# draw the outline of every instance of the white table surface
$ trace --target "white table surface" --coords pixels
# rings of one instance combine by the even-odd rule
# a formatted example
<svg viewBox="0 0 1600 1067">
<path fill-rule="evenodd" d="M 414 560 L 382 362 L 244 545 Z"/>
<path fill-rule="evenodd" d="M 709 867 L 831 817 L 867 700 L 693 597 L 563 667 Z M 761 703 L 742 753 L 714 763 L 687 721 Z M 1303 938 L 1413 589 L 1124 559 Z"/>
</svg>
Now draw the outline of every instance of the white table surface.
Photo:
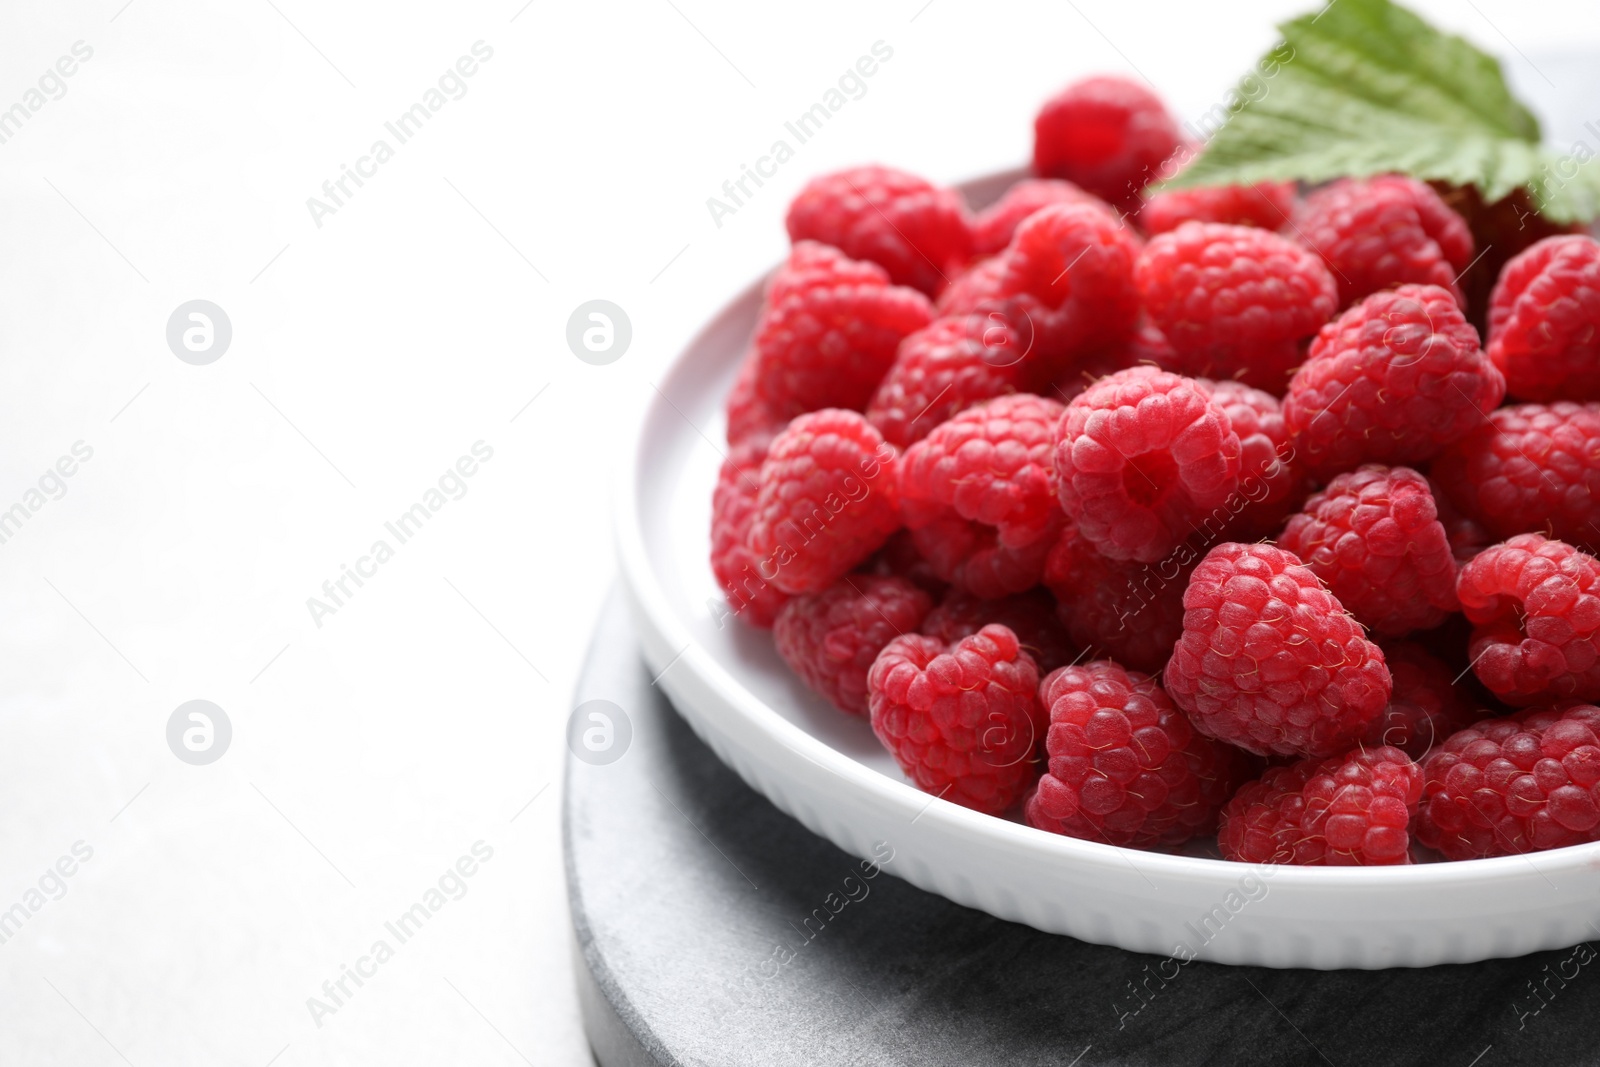
<svg viewBox="0 0 1600 1067">
<path fill-rule="evenodd" d="M 1186 118 L 1201 115 L 1273 39 L 1270 22 L 1305 5 L 1090 2 L 996 6 L 956 0 L 756 5 L 687 0 L 314 4 L 301 0 L 98 0 L 0 9 L 0 110 L 11 107 L 80 40 L 92 53 L 0 148 L 0 513 L 12 507 L 80 440 L 94 453 L 0 548 L 0 912 L 22 903 L 26 921 L 0 945 L 0 1064 L 574 1064 L 588 1062 L 572 991 L 557 812 L 570 688 L 613 567 L 607 517 L 612 471 L 653 373 L 727 295 L 782 254 L 785 202 L 810 173 L 877 159 L 950 181 L 1024 160 L 1036 102 L 1072 77 L 1095 70 L 1143 70 Z M 1600 27 L 1582 4 L 1423 3 L 1441 21 L 1504 55 L 1530 95 L 1573 98 L 1581 68 L 1554 54 L 1594 48 Z M 880 40 L 894 57 L 739 211 L 716 226 L 704 204 Z M 494 457 L 334 613 L 315 620 L 305 603 L 367 548 L 479 440 Z M 305 203 L 376 140 L 479 40 L 494 51 L 452 99 L 318 227 Z M 609 367 L 580 363 L 563 341 L 568 314 L 592 297 L 616 301 L 633 321 L 632 348 Z M 164 340 L 168 315 L 196 297 L 221 305 L 234 327 L 229 351 L 206 367 L 179 361 Z M 197 697 L 221 705 L 234 727 L 230 748 L 207 767 L 179 762 L 164 736 L 174 708 Z M 480 841 L 494 852 L 410 941 L 385 930 Z M 382 938 L 395 951 L 329 1015 L 307 1005 Z M 93 855 L 59 883 L 45 873 L 80 841 Z"/>
</svg>

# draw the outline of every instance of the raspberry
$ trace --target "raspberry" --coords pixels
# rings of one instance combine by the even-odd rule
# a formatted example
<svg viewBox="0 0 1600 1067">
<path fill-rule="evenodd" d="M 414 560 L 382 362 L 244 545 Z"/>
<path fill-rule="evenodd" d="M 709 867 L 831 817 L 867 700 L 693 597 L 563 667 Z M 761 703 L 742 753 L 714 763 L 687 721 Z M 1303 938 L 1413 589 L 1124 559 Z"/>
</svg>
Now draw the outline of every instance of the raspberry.
<svg viewBox="0 0 1600 1067">
<path fill-rule="evenodd" d="M 1315 254 L 1271 232 L 1248 227 L 1192 222 L 1151 238 L 1139 258 L 1135 276 L 1146 313 L 1171 344 L 1184 373 L 1239 379 L 1275 394 L 1282 390 L 1291 369 L 1300 362 L 1303 341 L 1313 335 L 1337 309 L 1336 281 Z"/>
<path fill-rule="evenodd" d="M 1032 214 L 1018 227 L 1010 245 L 999 258 L 1004 266 L 996 280 L 1002 292 L 1027 292 L 1048 307 L 1061 311 L 1062 348 L 1075 353 L 1123 340 L 1136 329 L 1139 317 L 1139 294 L 1134 281 L 1134 267 L 1140 252 L 1140 240 L 1126 224 L 1101 207 L 1079 203 L 1050 206 Z"/>
<path fill-rule="evenodd" d="M 971 253 L 971 236 L 964 202 L 956 192 L 938 187 L 914 175 L 882 166 L 862 166 L 815 178 L 808 182 L 790 205 L 786 221 L 791 241 L 815 240 L 836 247 L 852 258 L 874 262 L 884 268 L 893 282 L 934 295 L 952 278 Z"/>
<path fill-rule="evenodd" d="M 756 572 L 790 595 L 823 591 L 878 549 L 900 525 L 893 450 L 859 413 L 826 409 L 796 418 L 774 440 L 758 475 L 759 489 L 747 533 L 747 549 L 757 557 Z"/>
<path fill-rule="evenodd" d="M 730 447 L 748 443 L 756 444 L 764 451 L 766 446 L 786 422 L 756 391 L 758 361 L 752 353 L 746 356 L 740 366 L 726 401 L 726 436 Z"/>
<path fill-rule="evenodd" d="M 1321 866 L 1409 864 L 1409 822 L 1423 794 L 1423 772 L 1402 750 L 1381 746 L 1327 759 L 1310 758 L 1268 769 L 1260 779 L 1244 786 L 1222 811 L 1218 843 L 1224 858 L 1240 862 Z"/>
<path fill-rule="evenodd" d="M 1231 540 L 1254 541 L 1277 533 L 1302 501 L 1309 486 L 1307 477 L 1286 457 L 1293 456 L 1281 404 L 1273 395 L 1231 379 L 1217 382 L 1201 379 L 1199 383 L 1210 388 L 1213 403 L 1224 411 L 1241 443 L 1240 483 L 1238 492 L 1229 502 L 1229 510 L 1238 510 L 1223 530 Z M 1202 532 L 1214 533 L 1207 522 Z"/>
<path fill-rule="evenodd" d="M 1461 511 L 1499 539 L 1541 529 L 1564 541 L 1591 548 L 1600 546 L 1600 404 L 1555 403 L 1551 404 L 1518 404 L 1490 412 L 1487 424 L 1449 448 L 1432 465 L 1432 474 Z"/>
<path fill-rule="evenodd" d="M 919 789 L 979 811 L 997 815 L 1015 805 L 1030 784 L 1035 772 L 1036 741 L 1046 725 L 1037 698 L 1038 669 L 1007 627 L 990 625 L 952 645 L 917 633 L 894 639 L 876 658 L 868 675 L 872 730 Z"/>
<path fill-rule="evenodd" d="M 982 599 L 958 590 L 953 591 L 923 619 L 919 632 L 949 644 L 975 633 L 987 625 L 998 624 L 1010 629 L 1041 670 L 1052 670 L 1074 660 L 1079 654 L 1057 618 L 1055 601 L 1045 590 L 1035 589 L 1027 592 L 993 600 Z"/>
<path fill-rule="evenodd" d="M 1254 773 L 1252 763 L 1242 752 L 1197 733 L 1152 677 L 1103 660 L 1056 670 L 1041 683 L 1040 698 L 1050 716 L 1046 737 L 1047 769 L 1025 804 L 1026 823 L 1042 830 L 1127 847 L 1175 845 L 1214 831 L 1219 812 L 1235 790 Z"/>
<path fill-rule="evenodd" d="M 1600 400 L 1600 243 L 1583 234 L 1543 239 L 1508 262 L 1492 294 L 1489 308 L 1488 356 L 1505 375 L 1509 394 L 1528 401 L 1572 400 L 1577 401 Z"/>
<path fill-rule="evenodd" d="M 1024 179 L 1011 186 L 1000 199 L 977 216 L 972 226 L 973 250 L 976 255 L 988 256 L 998 253 L 1009 244 L 1017 227 L 1027 218 L 1042 208 L 1056 204 L 1085 203 L 1107 210 L 1105 202 L 1068 181 L 1049 179 Z"/>
<path fill-rule="evenodd" d="M 890 443 L 905 449 L 949 418 L 979 402 L 1018 391 L 1024 376 L 1024 364 L 1033 340 L 1026 326 L 1018 328 L 997 312 L 971 313 L 940 318 L 902 341 L 895 361 L 867 408 L 867 417 Z"/>
<path fill-rule="evenodd" d="M 1307 500 L 1303 511 L 1290 518 L 1278 543 L 1310 568 L 1360 623 L 1379 635 L 1394 637 L 1437 626 L 1460 606 L 1455 593 L 1457 564 L 1426 479 L 1410 468 L 1368 465 L 1334 478 L 1324 489 Z"/>
<path fill-rule="evenodd" d="M 1338 280 L 1341 305 L 1347 305 L 1379 291 L 1403 284 L 1429 284 L 1448 290 L 1458 305 L 1465 307 L 1465 299 L 1455 280 L 1474 259 L 1474 238 L 1465 220 L 1448 206 L 1433 189 L 1418 180 L 1400 175 L 1385 175 L 1364 179 L 1340 179 L 1311 193 L 1284 232 L 1319 253 Z"/>
<path fill-rule="evenodd" d="M 770 283 L 766 303 L 755 334 L 754 395 L 780 424 L 796 415 L 829 406 L 862 410 L 893 361 L 900 339 L 928 324 L 933 314 L 926 298 L 914 290 L 891 286 L 881 267 L 848 259 L 836 250 L 809 242 L 800 243 Z"/>
<path fill-rule="evenodd" d="M 1035 119 L 1034 170 L 1042 176 L 1067 179 L 1111 203 L 1130 209 L 1137 205 L 1142 190 L 1183 141 L 1176 124 L 1157 95 L 1127 78 L 1099 75 L 1078 81 L 1045 103 Z"/>
<path fill-rule="evenodd" d="M 1055 462 L 1061 503 L 1084 537 L 1106 557 L 1152 562 L 1159 560 L 1191 534 L 1195 519 L 1226 502 L 1239 486 L 1240 441 L 1228 418 L 1206 389 L 1191 379 L 1147 367 L 1133 367 L 1101 380 L 1070 402 L 1056 432 Z"/>
<path fill-rule="evenodd" d="M 935 311 L 939 316 L 956 317 L 973 312 L 1001 306 L 1017 293 L 1006 289 L 1008 264 L 998 255 L 980 261 L 961 274 L 954 276 L 948 286 L 939 295 L 935 302 Z"/>
<path fill-rule="evenodd" d="M 1184 630 L 1163 673 L 1166 690 L 1202 732 L 1259 754 L 1328 757 L 1351 748 L 1387 704 L 1392 682 L 1380 649 L 1363 637 L 1360 627 L 1310 569 L 1291 553 L 1273 545 L 1225 543 L 1213 549 L 1193 572 L 1184 595 Z"/>
<path fill-rule="evenodd" d="M 1368 747 L 1392 746 L 1419 760 L 1434 746 L 1441 744 L 1458 730 L 1487 715 L 1464 687 L 1455 684 L 1456 672 L 1418 643 L 1408 641 L 1397 641 L 1381 645 L 1393 680 L 1393 692 L 1388 707 L 1371 725 L 1362 743 Z"/>
<path fill-rule="evenodd" d="M 1135 670 L 1156 674 L 1163 668 L 1183 630 L 1183 594 L 1197 554 L 1185 544 L 1160 563 L 1146 564 L 1107 559 L 1094 550 L 1070 523 L 1063 531 L 1047 558 L 1043 580 L 1057 598 L 1059 614 L 1072 640 Z"/>
<path fill-rule="evenodd" d="M 1479 426 L 1504 396 L 1504 379 L 1478 348 L 1478 336 L 1447 292 L 1436 286 L 1406 286 L 1372 295 L 1323 328 L 1311 346 L 1308 359 L 1291 381 L 1283 407 L 1297 458 L 1310 471 L 1325 478 L 1365 462 L 1405 464 L 1426 462 Z"/>
<path fill-rule="evenodd" d="M 1062 519 L 1051 484 L 1052 433 L 1063 409 L 1059 403 L 1030 394 L 1014 394 L 985 402 L 950 419 L 909 449 L 900 463 L 899 482 L 903 513 L 918 547 L 940 576 L 973 594 L 990 598 L 1022 591 L 1037 584 L 1049 545 Z M 1028 567 L 1012 572 L 1010 562 L 1028 562 Z"/>
<path fill-rule="evenodd" d="M 848 575 L 822 592 L 790 599 L 776 618 L 773 636 L 778 653 L 805 683 L 846 713 L 868 715 L 868 670 L 883 647 L 896 637 L 917 630 L 933 604 L 930 595 L 904 579 L 858 574 Z"/>
<path fill-rule="evenodd" d="M 1600 837 L 1600 710 L 1588 704 L 1539 709 L 1477 723 L 1453 735 L 1423 760 L 1423 800 L 1414 822 L 1417 841 L 1453 860 L 1526 853 L 1594 841 Z"/>
<path fill-rule="evenodd" d="M 1526 533 L 1481 552 L 1461 569 L 1456 588 L 1465 614 L 1475 625 L 1469 649 L 1476 675 L 1497 698 L 1514 707 L 1565 699 L 1600 700 L 1600 561 L 1565 543 Z"/>
<path fill-rule="evenodd" d="M 1289 219 L 1296 206 L 1296 190 L 1293 182 L 1262 182 L 1256 184 L 1178 189 L 1157 193 L 1146 201 L 1139 214 L 1139 223 L 1146 234 L 1151 236 L 1173 230 L 1188 220 L 1277 230 Z"/>
<path fill-rule="evenodd" d="M 735 446 L 721 465 L 712 501 L 711 564 L 713 573 L 735 615 L 750 625 L 769 629 L 788 597 L 758 571 L 759 557 L 747 547 L 748 532 L 756 507 L 762 464 L 767 452 L 767 444 L 757 441 Z"/>
</svg>

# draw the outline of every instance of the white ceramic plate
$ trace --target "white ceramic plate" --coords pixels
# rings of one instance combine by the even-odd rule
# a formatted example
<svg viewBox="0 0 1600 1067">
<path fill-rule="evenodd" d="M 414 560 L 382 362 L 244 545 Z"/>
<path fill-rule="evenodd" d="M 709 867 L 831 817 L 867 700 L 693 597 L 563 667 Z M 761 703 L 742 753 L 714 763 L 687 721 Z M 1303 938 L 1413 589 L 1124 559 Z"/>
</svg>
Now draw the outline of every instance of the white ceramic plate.
<svg viewBox="0 0 1600 1067">
<path fill-rule="evenodd" d="M 1600 843 L 1526 856 L 1392 868 L 1258 868 L 1204 857 L 1143 852 L 1053 835 L 936 799 L 910 785 L 861 719 L 844 715 L 806 690 L 776 656 L 770 636 L 727 617 L 709 563 L 709 503 L 724 445 L 722 403 L 755 324 L 762 290 L 758 281 L 726 306 L 658 380 L 624 475 L 615 515 L 622 567 L 645 657 L 678 710 L 719 757 L 782 810 L 856 857 L 888 859 L 886 870 L 950 900 L 1043 930 L 1146 953 L 1275 967 L 1374 968 L 1465 962 L 1567 946 L 1600 936 Z M 1017 175 L 1005 174 L 962 187 L 974 207 L 991 202 Z"/>
</svg>

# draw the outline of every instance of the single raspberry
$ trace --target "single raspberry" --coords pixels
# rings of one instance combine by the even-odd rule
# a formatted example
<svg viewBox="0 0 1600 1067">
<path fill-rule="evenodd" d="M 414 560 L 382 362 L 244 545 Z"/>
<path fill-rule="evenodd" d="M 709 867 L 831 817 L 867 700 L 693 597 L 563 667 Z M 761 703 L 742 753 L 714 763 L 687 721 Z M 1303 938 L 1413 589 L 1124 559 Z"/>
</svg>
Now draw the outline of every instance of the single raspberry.
<svg viewBox="0 0 1600 1067">
<path fill-rule="evenodd" d="M 1450 447 L 1432 465 L 1432 474 L 1458 508 L 1499 539 L 1525 532 L 1546 531 L 1556 538 L 1587 548 L 1600 547 L 1600 404 L 1553 403 L 1504 406 L 1488 414 L 1488 423 Z"/>
<path fill-rule="evenodd" d="M 1341 305 L 1348 305 L 1379 291 L 1403 284 L 1428 284 L 1448 290 L 1458 305 L 1465 307 L 1465 297 L 1455 281 L 1474 259 L 1474 238 L 1465 220 L 1450 208 L 1430 186 L 1404 175 L 1384 175 L 1363 179 L 1341 179 L 1312 192 L 1283 232 L 1320 254 L 1338 281 Z"/>
<path fill-rule="evenodd" d="M 1088 541 L 1109 558 L 1156 562 L 1191 535 L 1196 519 L 1226 502 L 1239 486 L 1241 445 L 1226 414 L 1212 399 L 1209 390 L 1190 379 L 1148 367 L 1132 367 L 1101 380 L 1070 402 L 1056 432 L 1055 464 L 1062 507 Z"/>
<path fill-rule="evenodd" d="M 990 625 L 952 645 L 917 633 L 894 639 L 879 655 L 868 674 L 872 730 L 919 789 L 991 815 L 1004 812 L 1019 800 L 1034 778 L 1037 742 L 1046 722 L 1037 698 L 1038 669 L 1012 632 L 1004 626 Z"/>
<path fill-rule="evenodd" d="M 1185 373 L 1238 379 L 1276 394 L 1283 389 L 1291 370 L 1301 361 L 1302 343 L 1316 333 L 1337 309 L 1337 291 L 1333 277 L 1316 254 L 1267 230 L 1194 221 L 1150 239 L 1139 259 L 1135 276 L 1146 313 L 1172 346 Z"/>
<path fill-rule="evenodd" d="M 1183 594 L 1199 553 L 1185 543 L 1160 562 L 1149 564 L 1108 559 L 1092 548 L 1069 523 L 1047 557 L 1043 580 L 1057 599 L 1059 614 L 1074 642 L 1133 669 L 1155 674 L 1162 670 L 1183 630 Z"/>
<path fill-rule="evenodd" d="M 1134 266 L 1140 254 L 1140 240 L 1130 227 L 1106 210 L 1085 202 L 1048 206 L 1032 214 L 1018 227 L 1008 248 L 998 257 L 1004 266 L 997 280 L 1001 292 L 1027 292 L 1049 308 L 1060 310 L 1060 338 L 1054 345 L 1072 355 L 1126 339 L 1138 326 L 1140 297 L 1134 281 Z"/>
<path fill-rule="evenodd" d="M 786 222 L 791 241 L 816 240 L 840 249 L 848 256 L 880 264 L 896 284 L 909 286 L 934 296 L 959 269 L 971 253 L 971 237 L 965 205 L 957 192 L 936 186 L 917 176 L 882 166 L 862 166 L 811 179 L 790 204 Z"/>
<path fill-rule="evenodd" d="M 826 409 L 796 418 L 774 440 L 759 473 L 759 489 L 747 535 L 747 547 L 757 558 L 757 573 L 790 595 L 823 591 L 878 549 L 900 525 L 894 451 L 860 414 L 849 411 Z"/>
<path fill-rule="evenodd" d="M 1600 840 L 1600 708 L 1579 704 L 1549 709 L 1532 709 L 1518 714 L 1479 722 L 1451 736 L 1423 760 L 1423 799 L 1414 823 L 1417 841 L 1453 860 L 1519 854 Z"/>
<path fill-rule="evenodd" d="M 1545 238 L 1508 262 L 1492 294 L 1489 311 L 1488 356 L 1505 375 L 1510 395 L 1531 401 L 1600 401 L 1600 243 L 1586 235 L 1568 235 Z"/>
<path fill-rule="evenodd" d="M 955 415 L 982 401 L 1020 390 L 1034 338 L 1026 323 L 1020 328 L 998 312 L 972 313 L 940 318 L 902 341 L 896 359 L 867 408 L 867 417 L 894 446 L 906 448 Z"/>
<path fill-rule="evenodd" d="M 1210 518 L 1201 523 L 1201 533 L 1212 543 L 1225 534 L 1228 540 L 1249 541 L 1269 537 L 1281 530 L 1286 519 L 1299 507 L 1309 488 L 1309 478 L 1293 463 L 1286 422 L 1277 397 L 1234 380 L 1212 381 L 1201 379 L 1200 383 L 1210 388 L 1213 402 L 1225 412 L 1241 443 L 1240 482 L 1238 491 L 1227 503 L 1232 516 L 1219 530 Z"/>
<path fill-rule="evenodd" d="M 754 396 L 778 422 L 828 406 L 863 410 L 894 359 L 900 340 L 931 322 L 932 310 L 926 298 L 914 290 L 890 285 L 881 267 L 850 260 L 834 249 L 803 241 L 773 278 L 754 339 Z"/>
<path fill-rule="evenodd" d="M 1031 826 L 1054 833 L 1126 847 L 1146 848 L 1179 844 L 1214 831 L 1219 812 L 1238 787 L 1254 774 L 1254 764 L 1243 752 L 1198 733 L 1151 676 L 1102 660 L 1056 670 L 1041 683 L 1040 698 L 1050 718 L 1046 737 L 1047 769 L 1025 804 L 1025 819 Z"/>
<path fill-rule="evenodd" d="M 1052 435 L 1063 406 L 1046 398 L 1021 393 L 986 401 L 945 422 L 907 451 L 899 466 L 901 510 L 919 548 L 941 577 L 976 595 L 990 598 L 1024 590 L 1038 583 L 1045 555 L 1062 519 L 1052 484 Z M 1006 559 L 1037 559 L 1037 564 L 1012 580 L 987 581 L 1000 576 L 971 556 L 986 549 L 1000 550 Z"/>
<path fill-rule="evenodd" d="M 1238 862 L 1325 866 L 1410 864 L 1409 820 L 1418 807 L 1423 792 L 1423 772 L 1405 753 L 1394 747 L 1378 747 L 1324 759 L 1306 758 L 1289 765 L 1269 768 L 1260 779 L 1244 786 L 1222 811 L 1218 843 L 1224 858 Z"/>
<path fill-rule="evenodd" d="M 1362 743 L 1370 749 L 1387 745 L 1400 749 L 1417 760 L 1459 730 L 1491 713 L 1481 709 L 1466 686 L 1456 684 L 1457 673 L 1416 641 L 1395 641 L 1381 645 L 1393 680 L 1392 697 L 1383 714 L 1373 721 Z"/>
<path fill-rule="evenodd" d="M 712 499 L 711 564 L 713 573 L 735 615 L 748 624 L 760 628 L 770 628 L 789 596 L 771 583 L 771 567 L 765 575 L 759 570 L 760 558 L 748 548 L 749 528 L 756 509 L 762 465 L 767 452 L 766 442 L 752 441 L 733 447 L 721 466 Z"/>
<path fill-rule="evenodd" d="M 1306 468 L 1324 478 L 1367 462 L 1402 464 L 1425 462 L 1484 423 L 1487 413 L 1502 401 L 1505 389 L 1503 377 L 1479 350 L 1477 332 L 1465 319 L 1452 297 L 1440 287 L 1407 285 L 1370 296 L 1324 327 L 1311 346 L 1308 359 L 1291 381 L 1283 407 L 1297 458 Z"/>
<path fill-rule="evenodd" d="M 1456 589 L 1465 614 L 1475 625 L 1469 648 L 1475 674 L 1497 698 L 1514 707 L 1565 699 L 1600 700 L 1600 561 L 1563 542 L 1525 533 L 1480 553 L 1460 570 Z"/>
<path fill-rule="evenodd" d="M 1314 573 L 1292 553 L 1272 545 L 1225 543 L 1213 549 L 1193 572 L 1184 595 L 1184 630 L 1163 673 L 1166 690 L 1202 732 L 1259 754 L 1327 757 L 1344 751 L 1360 739 L 1388 702 L 1392 681 L 1380 649 L 1364 638 L 1360 627 Z"/>
<path fill-rule="evenodd" d="M 988 625 L 997 624 L 1010 629 L 1041 670 L 1052 670 L 1074 660 L 1079 654 L 1057 617 L 1055 600 L 1043 589 L 1034 589 L 1027 592 L 997 599 L 983 599 L 955 589 L 929 612 L 918 631 L 951 645 Z"/>
<path fill-rule="evenodd" d="M 1104 210 L 1110 210 L 1104 201 L 1071 182 L 1053 179 L 1024 179 L 1011 186 L 998 201 L 977 215 L 972 227 L 974 254 L 982 256 L 995 255 L 1009 244 L 1017 227 L 1027 218 L 1042 208 L 1057 204 L 1086 203 Z"/>
<path fill-rule="evenodd" d="M 1160 99 L 1146 88 L 1124 77 L 1096 76 L 1076 82 L 1046 102 L 1035 119 L 1034 170 L 1042 176 L 1067 179 L 1107 201 L 1130 210 L 1135 207 L 1145 186 L 1157 175 L 1162 163 L 1180 147 L 1182 140 L 1178 127 Z"/>
<path fill-rule="evenodd" d="M 1146 201 L 1139 213 L 1139 223 L 1146 234 L 1151 236 L 1173 230 L 1188 220 L 1277 230 L 1289 220 L 1296 207 L 1296 190 L 1294 182 L 1262 182 L 1252 185 L 1238 185 L 1177 189 L 1157 193 Z"/>
<path fill-rule="evenodd" d="M 863 571 L 877 576 L 903 578 L 927 592 L 934 598 L 941 598 L 949 591 L 949 584 L 939 577 L 917 548 L 909 530 L 901 529 L 891 536 L 881 549 L 862 566 Z"/>
<path fill-rule="evenodd" d="M 868 715 L 867 673 L 880 651 L 894 638 L 916 631 L 932 606 L 932 597 L 905 579 L 856 574 L 848 575 L 822 592 L 791 598 L 777 616 L 773 634 L 777 652 L 806 685 L 847 713 Z"/>
<path fill-rule="evenodd" d="M 1460 606 L 1455 593 L 1457 564 L 1426 479 L 1413 469 L 1372 464 L 1338 476 L 1306 501 L 1303 511 L 1291 517 L 1277 542 L 1295 555 L 1322 580 L 1356 620 L 1381 636 L 1397 637 L 1439 625 Z"/>
<path fill-rule="evenodd" d="M 744 357 L 726 400 L 726 437 L 730 447 L 753 442 L 763 449 L 783 427 L 788 419 L 779 415 L 757 391 L 758 360 L 753 353 Z"/>
</svg>

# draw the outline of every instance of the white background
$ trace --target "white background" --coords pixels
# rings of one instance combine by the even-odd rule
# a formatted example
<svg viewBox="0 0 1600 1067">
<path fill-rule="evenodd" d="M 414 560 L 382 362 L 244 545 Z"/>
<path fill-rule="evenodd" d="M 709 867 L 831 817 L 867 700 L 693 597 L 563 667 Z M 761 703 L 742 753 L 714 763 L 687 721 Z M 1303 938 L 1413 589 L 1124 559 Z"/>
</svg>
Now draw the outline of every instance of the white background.
<svg viewBox="0 0 1600 1067">
<path fill-rule="evenodd" d="M 1200 116 L 1274 39 L 1270 25 L 1304 3 L 1002 5 L 955 0 L 769 5 L 685 0 L 318 4 L 302 0 L 9 3 L 0 14 L 0 110 L 11 105 L 80 40 L 94 55 L 0 150 L 0 510 L 12 506 L 78 440 L 94 455 L 0 550 L 0 911 L 17 902 L 79 840 L 94 854 L 0 951 L 0 1063 L 98 1065 L 585 1064 L 573 993 L 559 842 L 559 782 L 571 685 L 613 570 L 608 519 L 611 473 L 653 374 L 725 297 L 782 255 L 785 202 L 811 173 L 878 159 L 948 182 L 1025 160 L 1036 103 L 1069 79 L 1096 70 L 1142 71 L 1187 119 Z M 1600 33 L 1590 5 L 1440 0 L 1420 7 L 1500 55 L 1533 98 L 1579 94 L 1558 54 L 1592 52 Z M 880 39 L 894 55 L 815 139 L 719 229 L 704 205 Z M 446 907 L 319 1028 L 305 1005 L 480 839 L 494 854 Z M 317 625 L 305 606 L 480 439 L 494 458 L 343 607 Z M 494 58 L 319 229 L 305 206 L 414 102 L 480 39 Z M 633 320 L 632 349 L 607 368 L 580 363 L 563 341 L 568 314 L 596 296 L 618 302 Z M 194 297 L 215 301 L 232 319 L 232 347 L 209 367 L 180 363 L 164 342 L 170 312 Z M 232 747 L 206 768 L 180 763 L 164 740 L 172 710 L 194 697 L 216 701 L 233 721 Z"/>
</svg>

